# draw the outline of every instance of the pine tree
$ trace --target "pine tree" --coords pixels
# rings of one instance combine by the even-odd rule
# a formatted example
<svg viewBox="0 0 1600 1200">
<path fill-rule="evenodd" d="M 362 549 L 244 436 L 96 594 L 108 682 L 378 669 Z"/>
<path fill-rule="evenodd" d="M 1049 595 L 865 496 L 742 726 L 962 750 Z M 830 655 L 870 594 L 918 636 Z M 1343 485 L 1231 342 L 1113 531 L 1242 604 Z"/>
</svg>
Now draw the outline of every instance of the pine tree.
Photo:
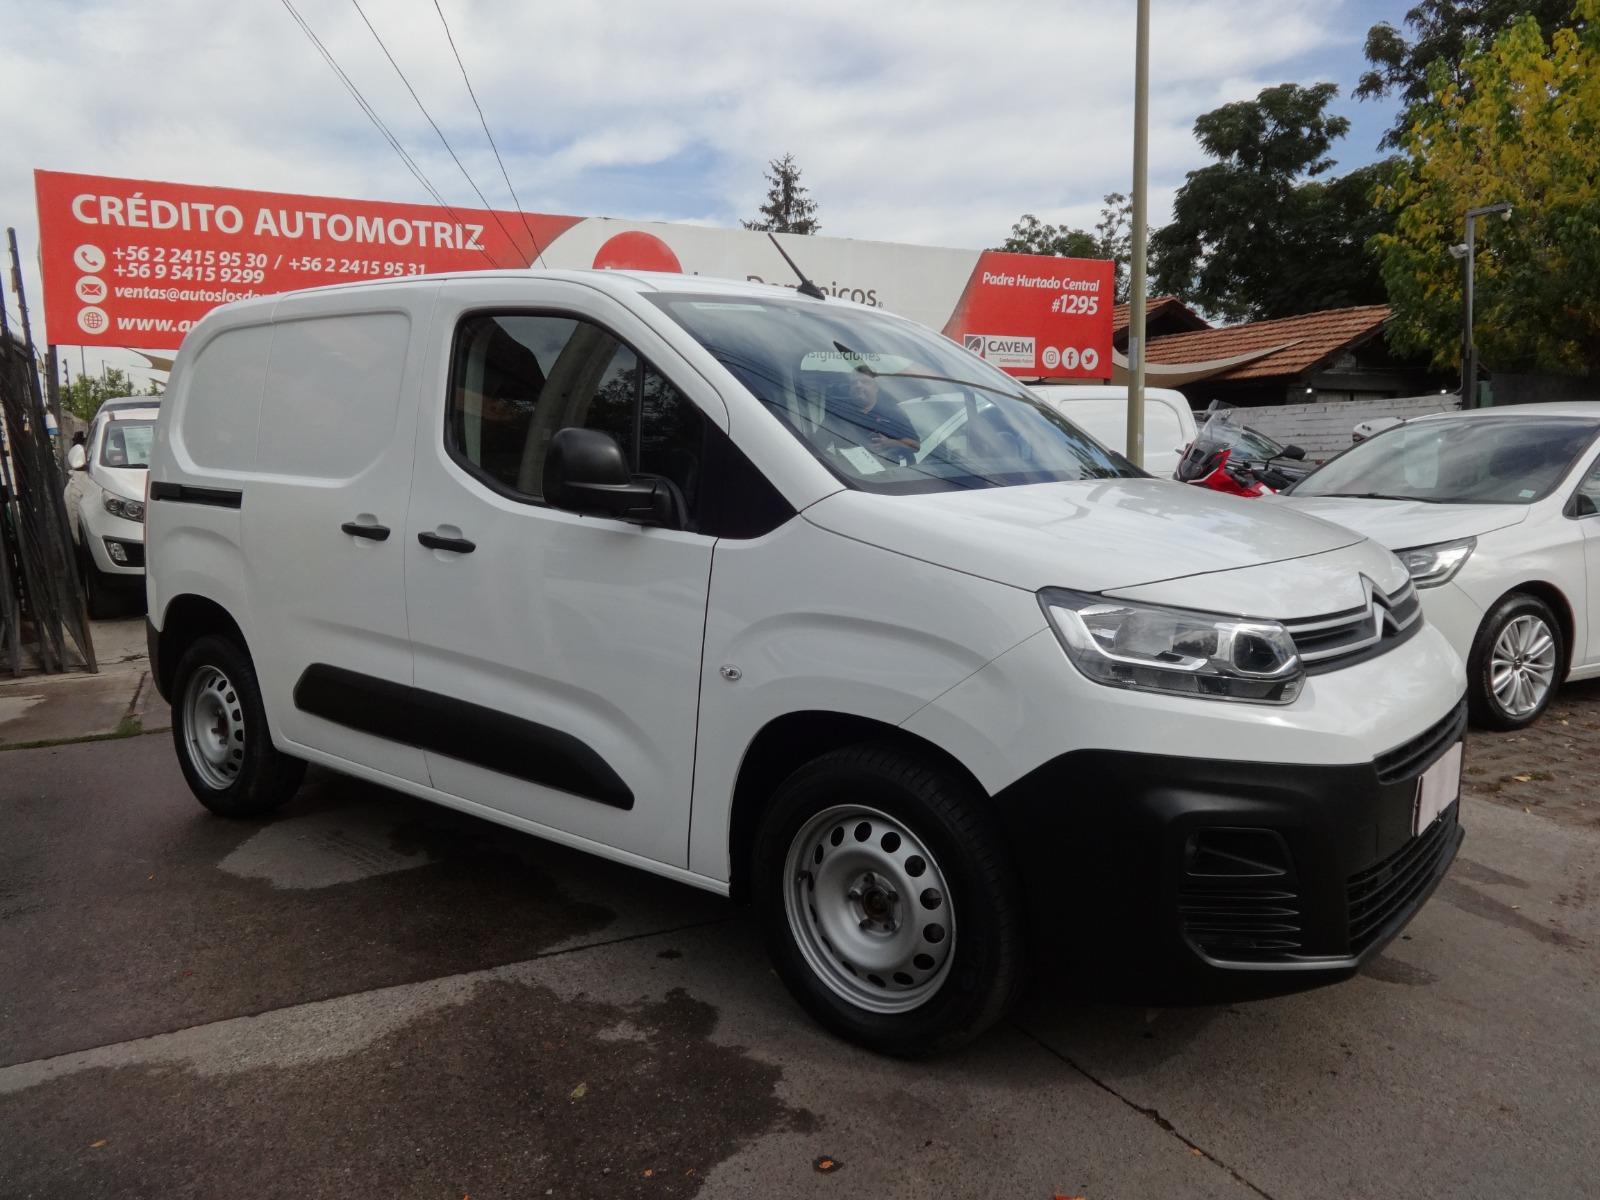
<svg viewBox="0 0 1600 1200">
<path fill-rule="evenodd" d="M 759 207 L 759 219 L 741 222 L 745 229 L 764 232 L 779 232 L 815 235 L 821 227 L 816 215 L 817 205 L 800 182 L 800 170 L 792 154 L 786 153 L 782 159 L 771 160 L 765 176 L 769 186 L 765 202 Z"/>
</svg>

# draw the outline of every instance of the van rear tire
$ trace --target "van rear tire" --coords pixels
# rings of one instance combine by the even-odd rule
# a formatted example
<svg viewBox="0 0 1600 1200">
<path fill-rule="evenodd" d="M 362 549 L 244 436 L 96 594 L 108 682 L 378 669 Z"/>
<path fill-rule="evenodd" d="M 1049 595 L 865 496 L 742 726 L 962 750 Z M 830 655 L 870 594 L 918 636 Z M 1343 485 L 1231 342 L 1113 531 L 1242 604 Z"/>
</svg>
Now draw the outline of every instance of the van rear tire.
<svg viewBox="0 0 1600 1200">
<path fill-rule="evenodd" d="M 234 818 L 257 817 L 274 811 L 298 789 L 307 764 L 275 750 L 272 744 L 257 678 L 249 654 L 233 640 L 217 634 L 198 638 L 180 657 L 172 686 L 172 733 L 180 767 L 190 788 L 201 804 L 218 815 Z"/>
<path fill-rule="evenodd" d="M 881 1053 L 914 1058 L 944 1052 L 971 1041 L 1005 1015 L 1022 988 L 1025 958 L 1021 892 L 1014 863 L 985 797 L 951 771 L 890 745 L 868 744 L 830 752 L 799 769 L 780 786 L 757 834 L 752 865 L 753 891 L 773 965 L 797 1001 L 820 1024 L 842 1038 Z"/>
</svg>

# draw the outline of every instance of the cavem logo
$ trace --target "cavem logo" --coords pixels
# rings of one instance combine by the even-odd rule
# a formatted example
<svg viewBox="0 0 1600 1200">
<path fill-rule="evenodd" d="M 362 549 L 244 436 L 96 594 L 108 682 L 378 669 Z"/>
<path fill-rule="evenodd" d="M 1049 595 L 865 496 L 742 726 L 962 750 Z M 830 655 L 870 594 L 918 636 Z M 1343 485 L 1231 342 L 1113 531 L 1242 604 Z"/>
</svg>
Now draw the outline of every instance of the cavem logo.
<svg viewBox="0 0 1600 1200">
<path fill-rule="evenodd" d="M 1036 365 L 1035 350 L 1035 339 L 1031 337 L 969 333 L 963 335 L 963 346 L 996 366 L 1032 368 Z"/>
</svg>

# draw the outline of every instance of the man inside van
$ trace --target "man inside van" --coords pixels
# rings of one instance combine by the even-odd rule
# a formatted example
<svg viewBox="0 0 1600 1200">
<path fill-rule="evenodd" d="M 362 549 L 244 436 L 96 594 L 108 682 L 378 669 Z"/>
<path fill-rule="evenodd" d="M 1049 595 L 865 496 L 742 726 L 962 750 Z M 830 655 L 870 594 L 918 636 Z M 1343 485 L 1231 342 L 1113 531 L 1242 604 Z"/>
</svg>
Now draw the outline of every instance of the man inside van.
<svg viewBox="0 0 1600 1200">
<path fill-rule="evenodd" d="M 920 441 L 911 423 L 898 404 L 884 397 L 878 377 L 866 367 L 861 367 L 850 374 L 843 403 L 829 405 L 829 414 L 834 420 L 850 427 L 855 440 L 883 457 L 903 462 L 920 448 Z"/>
</svg>

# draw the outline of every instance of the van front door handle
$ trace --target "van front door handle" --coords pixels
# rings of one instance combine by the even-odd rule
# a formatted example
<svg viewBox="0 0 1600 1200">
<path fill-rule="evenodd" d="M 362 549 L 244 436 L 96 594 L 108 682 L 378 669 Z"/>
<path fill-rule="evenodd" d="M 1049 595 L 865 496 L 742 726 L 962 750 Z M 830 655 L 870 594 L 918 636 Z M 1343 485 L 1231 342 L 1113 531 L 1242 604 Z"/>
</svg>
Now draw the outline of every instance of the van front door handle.
<svg viewBox="0 0 1600 1200">
<path fill-rule="evenodd" d="M 389 527 L 376 524 L 359 524 L 355 522 L 346 522 L 341 525 L 341 531 L 350 536 L 381 542 L 387 540 L 391 532 Z"/>
<path fill-rule="evenodd" d="M 476 549 L 475 543 L 464 538 L 442 536 L 436 533 L 424 531 L 417 534 L 418 542 L 425 547 L 460 554 L 468 554 Z"/>
</svg>

